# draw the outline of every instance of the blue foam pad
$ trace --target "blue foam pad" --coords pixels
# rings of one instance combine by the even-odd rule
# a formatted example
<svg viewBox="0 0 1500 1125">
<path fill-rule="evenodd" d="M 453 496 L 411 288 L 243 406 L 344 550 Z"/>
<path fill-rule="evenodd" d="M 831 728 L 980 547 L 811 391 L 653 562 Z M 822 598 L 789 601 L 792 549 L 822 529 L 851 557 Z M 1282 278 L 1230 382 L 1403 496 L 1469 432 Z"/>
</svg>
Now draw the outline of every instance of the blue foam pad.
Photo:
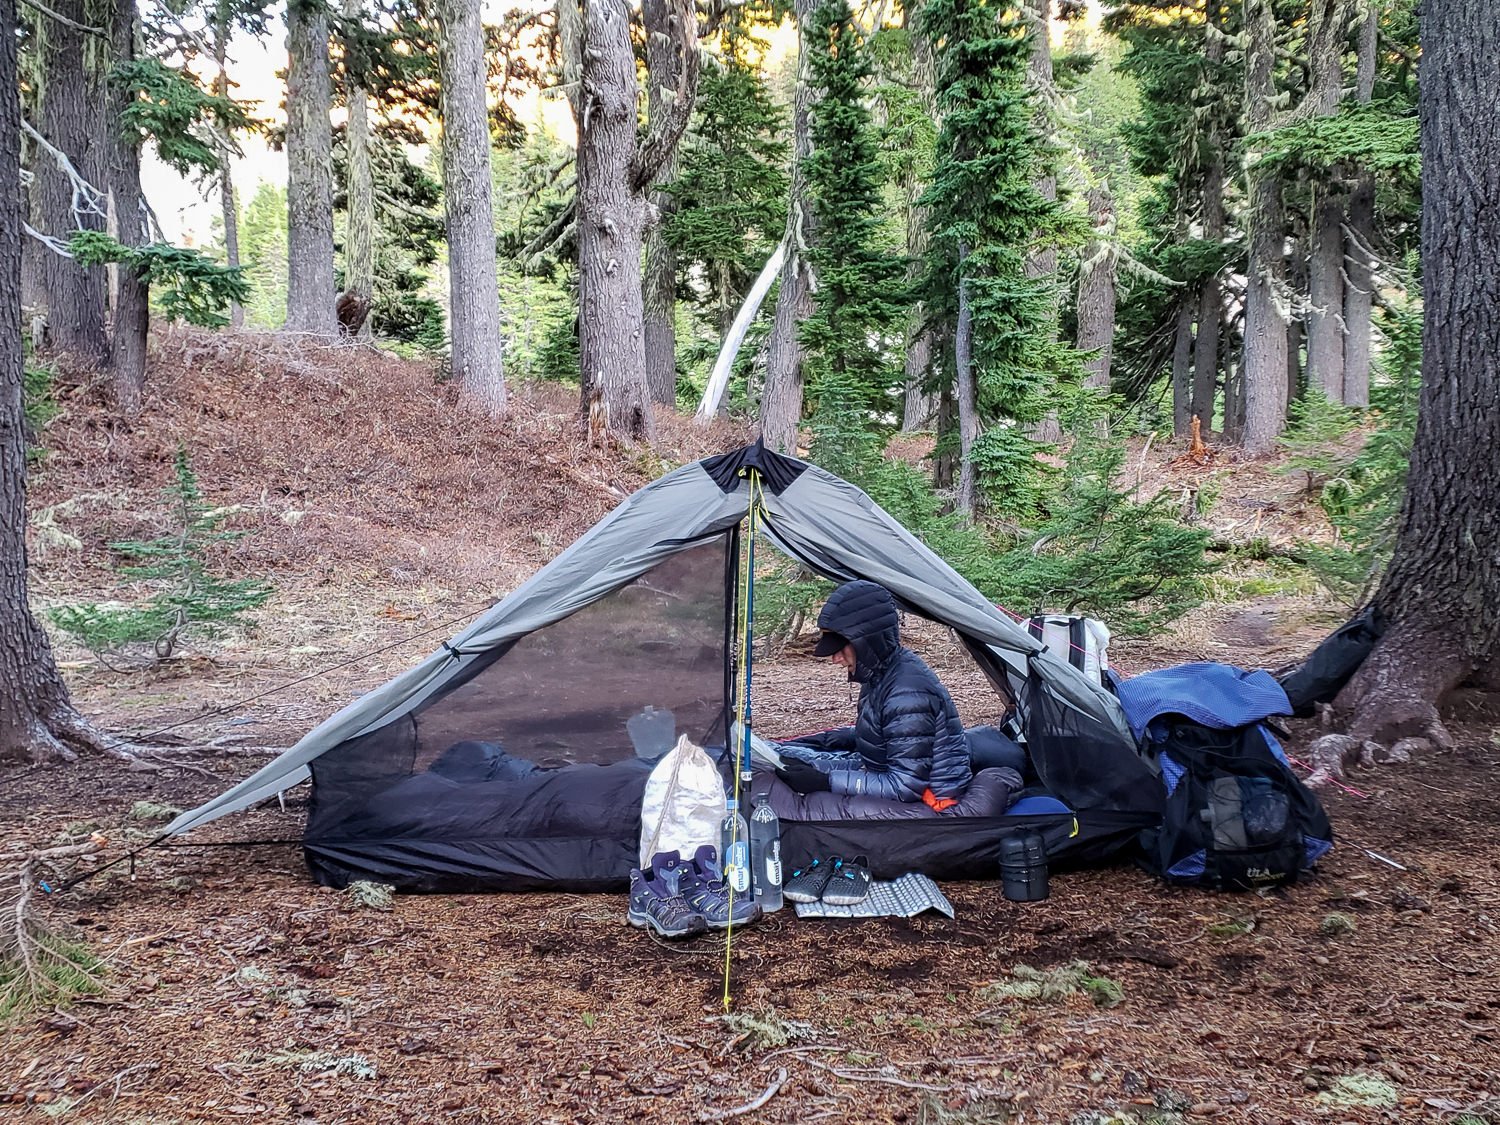
<svg viewBox="0 0 1500 1125">
<path fill-rule="evenodd" d="M 1005 811 L 1004 816 L 1019 816 L 1072 814 L 1073 810 L 1054 797 L 1043 795 L 1022 797 Z"/>
</svg>

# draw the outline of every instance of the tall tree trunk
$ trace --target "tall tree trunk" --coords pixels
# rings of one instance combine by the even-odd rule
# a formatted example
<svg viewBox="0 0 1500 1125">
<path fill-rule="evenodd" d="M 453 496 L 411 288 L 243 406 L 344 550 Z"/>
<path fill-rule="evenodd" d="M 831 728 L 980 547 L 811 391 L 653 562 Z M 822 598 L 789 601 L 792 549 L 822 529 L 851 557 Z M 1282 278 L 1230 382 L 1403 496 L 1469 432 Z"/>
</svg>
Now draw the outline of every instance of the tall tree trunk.
<svg viewBox="0 0 1500 1125">
<path fill-rule="evenodd" d="M 926 323 L 926 309 L 920 301 L 912 306 L 905 335 L 904 390 L 902 430 L 908 432 L 923 429 L 932 422 L 936 406 L 935 397 L 927 387 L 934 356 L 932 330 Z M 906 253 L 911 265 L 909 276 L 913 281 L 919 276 L 929 243 L 927 210 L 918 203 L 926 187 L 919 177 L 914 161 L 909 163 L 903 188 L 906 228 Z M 914 27 L 908 4 L 903 8 L 905 24 L 911 37 L 913 56 L 913 78 L 919 90 L 928 116 L 936 123 L 938 114 L 933 86 L 933 59 L 930 41 Z"/>
<path fill-rule="evenodd" d="M 1192 386 L 1193 382 L 1191 366 L 1193 354 L 1193 320 L 1197 303 L 1189 293 L 1184 293 L 1179 303 L 1174 332 L 1172 371 L 1173 433 L 1178 436 L 1188 433 L 1190 428 Z"/>
<path fill-rule="evenodd" d="M 1313 212 L 1308 265 L 1309 297 L 1306 314 L 1308 386 L 1319 390 L 1333 402 L 1342 402 L 1344 395 L 1344 284 L 1343 277 L 1345 200 L 1341 192 L 1331 183 L 1319 183 L 1314 189 L 1317 196 Z"/>
<path fill-rule="evenodd" d="M 1080 274 L 1077 302 L 1077 347 L 1080 352 L 1093 353 L 1084 363 L 1088 372 L 1083 385 L 1108 393 L 1110 385 L 1110 372 L 1117 300 L 1115 233 L 1113 203 L 1108 187 L 1102 183 L 1088 192 L 1089 218 L 1096 237 L 1085 246 Z"/>
<path fill-rule="evenodd" d="M 454 379 L 474 404 L 491 415 L 502 415 L 506 409 L 494 220 L 491 200 L 492 172 L 486 93 L 486 70 L 480 0 L 438 0 L 445 217 L 449 259 L 451 356 Z"/>
<path fill-rule="evenodd" d="M 1247 171 L 1249 205 L 1247 215 L 1249 257 L 1246 288 L 1243 366 L 1244 426 L 1241 442 L 1250 453 L 1269 452 L 1284 427 L 1286 412 L 1288 297 L 1286 293 L 1284 251 L 1285 221 L 1281 187 L 1274 171 L 1256 165 Z M 1272 123 L 1273 75 L 1276 27 L 1271 0 L 1244 0 L 1248 40 L 1246 55 L 1246 116 L 1251 132 L 1266 130 Z"/>
<path fill-rule="evenodd" d="M 236 268 L 240 266 L 238 207 L 235 197 L 232 169 L 232 152 L 226 135 L 218 138 L 216 146 L 218 162 L 218 178 L 227 267 Z M 230 95 L 230 84 L 227 71 L 227 49 L 231 28 L 227 0 L 220 0 L 215 16 L 214 47 L 216 70 L 214 91 L 217 96 L 227 99 Z M 230 305 L 231 326 L 235 329 L 243 328 L 244 310 L 240 302 L 232 301 Z"/>
<path fill-rule="evenodd" d="M 287 17 L 289 63 L 286 81 L 288 185 L 288 263 L 287 330 L 331 336 L 336 333 L 330 108 L 329 37 L 325 11 L 319 0 L 288 0 Z"/>
<path fill-rule="evenodd" d="M 1028 21 L 1031 25 L 1032 49 L 1028 72 L 1030 83 L 1035 93 L 1039 134 L 1044 138 L 1051 137 L 1055 131 L 1052 113 L 1047 99 L 1053 87 L 1053 71 L 1050 37 L 1052 0 L 1022 0 Z M 1058 252 L 1056 245 L 1047 244 L 1039 247 L 1027 257 L 1026 276 L 1031 279 L 1055 276 L 1057 268 Z M 1038 192 L 1049 202 L 1057 199 L 1057 178 L 1055 173 L 1042 177 L 1035 185 Z"/>
<path fill-rule="evenodd" d="M 1344 365 L 1344 329 L 1343 228 L 1346 206 L 1344 192 L 1332 176 L 1316 185 L 1308 264 L 1308 306 L 1306 317 L 1308 387 L 1317 387 L 1333 402 L 1343 401 Z M 1307 97 L 1307 110 L 1312 116 L 1325 117 L 1336 114 L 1342 91 L 1342 57 L 1348 19 L 1347 0 L 1313 0 L 1308 45 L 1312 81 Z"/>
<path fill-rule="evenodd" d="M 1500 299 L 1494 280 L 1500 276 L 1500 208 L 1475 206 L 1475 201 L 1500 199 L 1500 73 L 1500 9 L 1494 5 L 1434 2 L 1424 5 L 1421 32 L 1423 70 L 1442 79 L 1423 83 L 1419 94 L 1422 158 L 1423 368 L 1418 421 L 1396 547 L 1374 601 L 1390 625 L 1338 702 L 1353 711 L 1352 735 L 1385 739 L 1405 733 L 1435 731 L 1436 707 L 1447 692 L 1477 670 L 1492 671 L 1500 639 L 1500 428 Z"/>
<path fill-rule="evenodd" d="M 129 417 L 140 411 L 145 384 L 149 319 L 149 295 L 147 283 L 140 272 L 123 263 L 119 268 L 111 338 L 110 363 L 113 392 L 118 408 Z M 117 125 L 135 97 L 123 83 L 111 80 L 110 119 L 116 124 L 109 130 L 110 164 L 109 179 L 117 220 L 119 241 L 128 246 L 141 246 L 150 243 L 140 179 L 140 155 L 138 135 Z M 123 64 L 136 58 L 137 20 L 136 0 L 115 0 L 112 13 L 111 42 L 111 64 Z"/>
<path fill-rule="evenodd" d="M 1226 440 L 1233 444 L 1241 444 L 1245 423 L 1245 411 L 1243 373 L 1243 367 L 1226 351 L 1224 378 L 1224 426 L 1223 433 Z M 1240 354 L 1243 355 L 1243 341 Z"/>
<path fill-rule="evenodd" d="M 107 132 L 100 127 L 103 95 L 101 65 L 87 60 L 98 53 L 98 44 L 84 32 L 62 20 L 84 25 L 91 23 L 85 0 L 61 0 L 52 7 L 63 20 L 43 16 L 42 48 L 43 70 L 40 131 L 50 144 L 68 158 L 77 174 L 100 193 L 105 190 Z M 93 366 L 108 362 L 108 341 L 105 324 L 107 278 L 105 266 L 81 268 L 71 260 L 50 252 L 44 254 L 42 270 L 51 343 L 55 350 L 71 354 L 79 362 Z M 76 229 L 105 230 L 102 194 L 91 204 L 80 194 L 75 198 L 75 185 L 53 153 L 37 152 L 34 190 L 41 232 L 65 242 Z"/>
<path fill-rule="evenodd" d="M 49 252 L 38 242 L 29 236 L 21 235 L 21 275 L 20 286 L 22 310 L 35 314 L 44 313 L 46 306 L 45 256 Z M 32 226 L 40 230 L 45 226 L 36 209 L 36 187 L 23 188 L 21 213 L 31 219 Z M 41 166 L 35 158 L 29 160 L 23 154 L 22 165 L 38 173 Z"/>
<path fill-rule="evenodd" d="M 672 407 L 676 406 L 675 309 L 677 263 L 675 253 L 665 238 L 664 223 L 675 208 L 675 200 L 659 187 L 676 179 L 678 164 L 676 146 L 654 179 L 649 199 L 655 217 L 647 229 L 643 283 L 644 337 L 646 379 L 651 402 Z M 670 8 L 666 0 L 644 0 L 642 10 L 646 39 L 648 121 L 659 122 L 678 93 L 681 77 L 673 30 L 670 25 Z"/>
<path fill-rule="evenodd" d="M 1194 343 L 1193 376 L 1190 415 L 1199 419 L 1201 437 L 1213 431 L 1215 394 L 1220 362 L 1220 342 L 1223 313 L 1221 288 L 1217 275 L 1209 275 L 1201 284 L 1198 295 L 1197 326 Z M 1226 230 L 1224 198 L 1225 170 L 1224 143 L 1217 117 L 1211 116 L 1205 142 L 1210 152 L 1202 183 L 1202 236 L 1205 242 L 1222 243 Z M 1224 59 L 1225 39 L 1219 28 L 1219 4 L 1215 0 L 1207 5 L 1204 54 L 1208 63 L 1215 67 Z"/>
<path fill-rule="evenodd" d="M 1304 385 L 1303 368 L 1304 321 L 1294 308 L 1289 313 L 1287 324 L 1287 347 L 1286 400 L 1289 404 L 1300 397 Z M 1291 241 L 1288 271 L 1288 288 L 1291 293 L 1302 293 L 1306 287 L 1308 276 L 1308 264 L 1302 253 L 1302 247 L 1306 240 L 1293 237 Z"/>
<path fill-rule="evenodd" d="M 960 244 L 958 270 L 959 275 L 958 306 L 954 337 L 955 389 L 961 451 L 956 506 L 962 516 L 971 521 L 975 518 L 979 493 L 976 468 L 972 456 L 973 448 L 981 433 L 981 424 L 977 402 L 977 390 L 972 360 L 973 345 L 972 314 L 967 281 L 963 278 L 967 248 Z"/>
<path fill-rule="evenodd" d="M 1050 36 L 1052 0 L 1023 0 L 1023 9 L 1030 24 L 1032 37 L 1028 76 L 1036 102 L 1038 132 L 1042 138 L 1051 138 L 1055 132 L 1053 116 L 1048 99 L 1053 88 L 1053 71 Z M 1026 258 L 1024 269 L 1027 279 L 1055 278 L 1058 260 L 1058 247 L 1049 239 L 1034 249 Z M 1031 429 L 1032 439 L 1045 444 L 1055 444 L 1061 440 L 1062 432 L 1054 411 L 1049 413 Z M 1057 175 L 1050 172 L 1035 183 L 1036 190 L 1047 201 L 1055 201 L 1057 197 Z"/>
<path fill-rule="evenodd" d="M 769 347 L 760 416 L 762 437 L 767 447 L 781 453 L 794 453 L 802 414 L 804 390 L 799 326 L 812 312 L 812 280 L 808 251 L 816 236 L 803 167 L 811 153 L 811 112 L 815 94 L 810 84 L 806 29 L 815 4 L 812 0 L 796 0 L 795 10 L 799 28 L 798 74 L 793 105 L 793 158 L 786 232 L 787 249 Z"/>
<path fill-rule="evenodd" d="M 1344 291 L 1344 369 L 1343 400 L 1347 405 L 1363 407 L 1368 405 L 1371 360 L 1372 304 L 1376 259 L 1373 252 L 1375 236 L 1375 182 L 1373 173 L 1362 169 L 1350 194 L 1347 219 L 1346 267 L 1347 281 Z M 1377 59 L 1379 8 L 1378 0 L 1364 0 L 1360 29 L 1356 76 L 1356 96 L 1361 105 L 1372 101 Z"/>
<path fill-rule="evenodd" d="M 17 88 L 17 38 L 8 33 L 0 37 L 0 88 L 8 95 L 0 98 L 0 760 L 73 756 L 48 729 L 57 719 L 71 715 L 67 692 L 54 661 L 46 635 L 30 611 L 27 586 L 26 515 L 26 443 L 23 398 L 23 356 L 20 317 L 21 270 L 20 109 Z M 15 0 L 0 0 L 0 28 L 16 28 Z"/>
<path fill-rule="evenodd" d="M 1200 435 L 1205 437 L 1212 431 L 1219 362 L 1219 346 L 1222 316 L 1222 303 L 1220 287 L 1216 277 L 1210 276 L 1200 286 L 1194 343 L 1192 388 L 1189 415 L 1200 420 Z"/>
<path fill-rule="evenodd" d="M 351 76 L 346 96 L 348 116 L 346 126 L 347 151 L 347 222 L 345 242 L 345 298 L 359 319 L 358 338 L 367 340 L 373 337 L 371 309 L 375 279 L 374 254 L 375 205 L 367 92 L 358 76 Z M 361 0 L 344 0 L 344 16 L 350 20 L 358 20 L 362 9 Z M 488 136 L 486 132 L 486 154 L 488 150 Z"/>
<path fill-rule="evenodd" d="M 589 0 L 585 3 L 582 84 L 583 111 L 578 150 L 578 210 L 577 233 L 580 279 L 580 361 L 585 404 L 596 389 L 603 399 L 609 430 L 631 439 L 654 441 L 655 423 L 645 376 L 642 288 L 640 270 L 645 203 L 632 188 L 631 175 L 636 146 L 636 72 L 630 39 L 629 10 L 625 0 Z"/>
<path fill-rule="evenodd" d="M 955 480 L 956 444 L 952 439 L 957 428 L 957 406 L 953 382 L 945 379 L 940 385 L 935 423 L 938 436 L 937 451 L 934 461 L 934 486 L 940 489 L 952 489 Z M 933 344 L 934 353 L 939 356 L 945 354 L 949 346 L 948 332 L 939 330 Z"/>
</svg>

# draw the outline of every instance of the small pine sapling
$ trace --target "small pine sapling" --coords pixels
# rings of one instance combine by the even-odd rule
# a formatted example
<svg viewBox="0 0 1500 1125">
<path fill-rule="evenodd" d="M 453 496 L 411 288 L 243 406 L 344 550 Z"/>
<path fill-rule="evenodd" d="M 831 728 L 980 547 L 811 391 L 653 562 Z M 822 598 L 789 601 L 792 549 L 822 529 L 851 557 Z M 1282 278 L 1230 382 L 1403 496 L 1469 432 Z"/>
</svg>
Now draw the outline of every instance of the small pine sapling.
<svg viewBox="0 0 1500 1125">
<path fill-rule="evenodd" d="M 1119 478 L 1126 454 L 1124 444 L 1081 426 L 1069 452 L 1060 491 L 1048 500 L 1048 516 L 1032 536 L 1001 559 L 1001 599 L 1016 608 L 1081 612 L 1107 617 L 1112 627 L 1125 634 L 1150 633 L 1198 603 L 1203 595 L 1202 579 L 1212 568 L 1203 556 L 1211 535 L 1181 522 L 1175 498 L 1162 491 L 1142 502 Z"/>
<path fill-rule="evenodd" d="M 50 614 L 52 622 L 96 652 L 116 652 L 131 644 L 150 643 L 158 661 L 171 657 L 186 636 L 219 637 L 229 628 L 248 625 L 246 614 L 267 602 L 272 586 L 258 579 L 222 579 L 208 572 L 208 553 L 216 545 L 240 539 L 244 533 L 221 530 L 231 511 L 211 507 L 205 502 L 185 449 L 179 449 L 174 458 L 174 480 L 166 490 L 173 519 L 172 532 L 151 540 L 115 542 L 110 548 L 138 561 L 119 568 L 120 575 L 154 584 L 157 590 L 146 603 L 130 606 L 93 603 L 55 608 Z"/>
</svg>

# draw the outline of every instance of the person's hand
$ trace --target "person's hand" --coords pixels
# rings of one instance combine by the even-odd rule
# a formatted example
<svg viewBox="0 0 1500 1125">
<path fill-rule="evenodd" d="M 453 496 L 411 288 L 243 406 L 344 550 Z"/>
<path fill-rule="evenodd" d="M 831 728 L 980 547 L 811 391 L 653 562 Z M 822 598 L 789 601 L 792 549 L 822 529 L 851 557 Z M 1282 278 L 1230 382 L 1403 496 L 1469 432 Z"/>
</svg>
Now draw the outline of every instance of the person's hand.
<svg viewBox="0 0 1500 1125">
<path fill-rule="evenodd" d="M 797 758 L 785 757 L 783 767 L 775 771 L 777 776 L 791 788 L 800 794 L 806 795 L 817 791 L 831 791 L 831 781 L 827 774 L 813 766 Z"/>
</svg>

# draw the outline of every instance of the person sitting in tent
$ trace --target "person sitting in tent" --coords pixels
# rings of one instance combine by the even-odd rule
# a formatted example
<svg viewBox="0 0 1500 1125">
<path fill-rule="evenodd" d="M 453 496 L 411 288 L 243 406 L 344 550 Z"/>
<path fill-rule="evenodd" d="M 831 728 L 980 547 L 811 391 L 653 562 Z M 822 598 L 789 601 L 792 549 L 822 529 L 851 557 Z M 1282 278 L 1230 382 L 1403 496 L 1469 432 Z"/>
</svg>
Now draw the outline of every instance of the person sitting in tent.
<svg viewBox="0 0 1500 1125">
<path fill-rule="evenodd" d="M 940 812 L 965 794 L 972 778 L 970 755 L 962 724 L 952 698 L 925 661 L 900 643 L 898 607 L 886 588 L 869 581 L 853 581 L 834 590 L 817 619 L 823 634 L 813 652 L 847 668 L 849 679 L 861 686 L 856 724 L 798 740 L 782 747 L 784 762 L 777 775 L 800 794 L 827 791 L 840 795 L 867 796 L 905 802 L 924 801 Z"/>
</svg>

